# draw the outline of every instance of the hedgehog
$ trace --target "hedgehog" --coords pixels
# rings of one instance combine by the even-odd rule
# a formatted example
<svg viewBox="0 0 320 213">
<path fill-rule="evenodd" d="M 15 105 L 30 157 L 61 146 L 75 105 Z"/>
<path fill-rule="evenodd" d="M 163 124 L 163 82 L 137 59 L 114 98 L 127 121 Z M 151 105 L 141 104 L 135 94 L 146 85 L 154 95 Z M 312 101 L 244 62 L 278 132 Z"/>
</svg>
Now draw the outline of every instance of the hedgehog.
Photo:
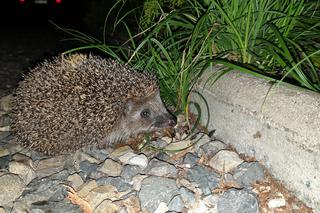
<svg viewBox="0 0 320 213">
<path fill-rule="evenodd" d="M 140 134 L 157 131 L 173 127 L 176 123 L 176 119 L 167 109 L 161 99 L 156 75 L 149 72 L 136 70 L 113 59 L 105 59 L 98 55 L 74 53 L 66 55 L 57 56 L 50 60 L 45 60 L 27 73 L 16 89 L 13 102 L 13 128 L 16 141 L 24 146 L 49 155 L 54 155 L 71 153 L 86 146 L 95 145 L 100 148 L 114 146 L 126 142 L 129 138 L 133 138 Z"/>
</svg>

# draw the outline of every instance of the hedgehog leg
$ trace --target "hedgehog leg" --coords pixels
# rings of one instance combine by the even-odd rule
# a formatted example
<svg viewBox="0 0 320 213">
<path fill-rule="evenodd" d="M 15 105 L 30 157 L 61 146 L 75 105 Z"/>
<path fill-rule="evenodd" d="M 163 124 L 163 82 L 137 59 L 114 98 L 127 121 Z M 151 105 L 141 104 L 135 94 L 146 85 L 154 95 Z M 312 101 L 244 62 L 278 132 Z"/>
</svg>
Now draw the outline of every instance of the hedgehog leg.
<svg viewBox="0 0 320 213">
<path fill-rule="evenodd" d="M 93 213 L 92 209 L 89 203 L 77 195 L 76 191 L 71 187 L 70 186 L 66 186 L 68 190 L 68 194 L 67 199 L 71 201 L 70 202 L 81 207 L 82 213 Z"/>
</svg>

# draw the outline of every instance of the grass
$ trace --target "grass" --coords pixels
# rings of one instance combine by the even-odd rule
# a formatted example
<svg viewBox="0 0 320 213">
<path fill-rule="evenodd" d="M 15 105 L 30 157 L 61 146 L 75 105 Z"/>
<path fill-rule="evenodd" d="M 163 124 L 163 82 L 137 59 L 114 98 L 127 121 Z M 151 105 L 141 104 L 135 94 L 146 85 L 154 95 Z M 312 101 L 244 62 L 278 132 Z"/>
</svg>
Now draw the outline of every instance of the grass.
<svg viewBox="0 0 320 213">
<path fill-rule="evenodd" d="M 112 11 L 117 11 L 117 16 L 112 25 L 113 29 L 121 27 L 126 30 L 129 39 L 120 45 L 108 44 L 106 31 L 108 24 L 109 12 L 105 22 L 102 41 L 72 29 L 61 29 L 71 35 L 73 40 L 81 42 L 80 46 L 66 52 L 78 51 L 88 49 L 98 49 L 109 56 L 136 68 L 157 72 L 161 93 L 164 100 L 176 113 L 184 113 L 187 119 L 191 103 L 201 113 L 197 103 L 190 102 L 190 95 L 195 93 L 194 86 L 205 70 L 217 63 L 223 64 L 231 69 L 236 69 L 249 74 L 279 83 L 286 81 L 316 91 L 320 92 L 320 79 L 319 68 L 320 64 L 319 47 L 320 34 L 319 30 L 320 20 L 318 5 L 318 1 L 290 0 L 277 1 L 261 0 L 222 0 L 218 1 L 214 0 L 201 1 L 187 0 L 177 9 L 166 11 L 160 4 L 156 5 L 158 13 L 151 14 L 148 20 L 150 24 L 137 24 L 139 30 L 130 28 L 124 20 L 132 14 L 138 14 L 135 20 L 143 20 L 141 8 L 135 8 L 129 11 L 120 11 L 123 6 L 121 0 L 112 7 Z M 215 80 L 227 71 L 223 71 L 213 76 Z"/>
</svg>

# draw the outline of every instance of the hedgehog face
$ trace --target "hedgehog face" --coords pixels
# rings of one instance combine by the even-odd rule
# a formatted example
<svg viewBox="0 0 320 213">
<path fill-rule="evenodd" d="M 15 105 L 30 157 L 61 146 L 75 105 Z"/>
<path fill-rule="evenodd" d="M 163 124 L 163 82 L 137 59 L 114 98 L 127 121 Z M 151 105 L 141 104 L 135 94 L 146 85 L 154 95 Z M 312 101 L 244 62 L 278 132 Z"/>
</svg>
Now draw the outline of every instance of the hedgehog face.
<svg viewBox="0 0 320 213">
<path fill-rule="evenodd" d="M 145 98 L 137 98 L 129 99 L 126 104 L 124 117 L 125 125 L 122 127 L 126 128 L 131 129 L 132 133 L 130 134 L 134 135 L 142 133 L 160 130 L 164 128 L 173 127 L 176 123 L 175 118 L 168 112 L 163 103 L 161 99 L 158 91 L 153 94 Z"/>
</svg>

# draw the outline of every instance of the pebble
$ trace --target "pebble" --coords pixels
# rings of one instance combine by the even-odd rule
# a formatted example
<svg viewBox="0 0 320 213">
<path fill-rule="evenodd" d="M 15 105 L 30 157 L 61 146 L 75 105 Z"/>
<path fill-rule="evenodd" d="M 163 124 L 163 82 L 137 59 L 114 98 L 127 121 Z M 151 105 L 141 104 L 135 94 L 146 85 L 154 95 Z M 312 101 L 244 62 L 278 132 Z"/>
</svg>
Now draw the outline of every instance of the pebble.
<svg viewBox="0 0 320 213">
<path fill-rule="evenodd" d="M 44 177 L 49 176 L 60 171 L 64 169 L 65 164 L 67 160 L 67 156 L 65 155 L 61 155 L 59 156 L 53 157 L 41 160 L 39 162 L 35 169 L 37 176 L 40 178 Z"/>
<path fill-rule="evenodd" d="M 122 165 L 115 161 L 111 159 L 106 159 L 103 163 L 103 164 L 98 167 L 97 170 L 102 172 L 108 175 L 109 176 L 119 176 L 121 174 L 122 170 Z"/>
<path fill-rule="evenodd" d="M 84 185 L 84 182 L 80 175 L 75 173 L 76 174 L 69 175 L 67 179 L 67 180 L 71 182 L 71 187 L 75 189 L 76 191 L 83 183 Z"/>
<path fill-rule="evenodd" d="M 222 173 L 226 173 L 230 172 L 243 162 L 243 161 L 238 155 L 238 154 L 232 151 L 226 150 L 222 150 L 220 151 L 210 159 L 209 164 L 211 167 L 218 171 Z"/>
<path fill-rule="evenodd" d="M 12 160 L 9 164 L 9 172 L 19 175 L 23 180 L 25 184 L 26 185 L 28 185 L 35 177 L 36 179 L 36 174 L 33 168 L 30 166 L 21 162 L 13 161 Z"/>
<path fill-rule="evenodd" d="M 120 199 L 123 194 L 122 193 L 118 193 L 117 189 L 114 186 L 110 185 L 102 185 L 100 186 L 96 186 L 98 187 L 92 189 L 85 197 L 85 200 L 89 203 L 92 208 L 93 210 L 105 200 L 115 200 Z"/>
<path fill-rule="evenodd" d="M 152 159 L 149 164 L 147 168 L 144 170 L 145 174 L 157 176 L 169 177 L 176 178 L 178 174 L 176 167 L 166 162 L 158 160 L 159 159 Z"/>
<path fill-rule="evenodd" d="M 175 195 L 177 196 L 173 197 L 168 206 L 168 209 L 171 211 L 177 212 L 181 212 L 185 205 L 180 195 Z"/>
<path fill-rule="evenodd" d="M 143 168 L 147 167 L 148 163 L 148 158 L 143 154 L 139 154 L 141 155 L 137 155 L 132 157 L 128 159 L 127 164 L 139 166 L 142 168 Z"/>
<path fill-rule="evenodd" d="M 83 161 L 81 161 L 80 164 L 79 163 L 81 173 L 79 174 L 81 175 L 83 179 L 88 179 L 86 178 L 90 176 L 92 172 L 96 171 L 99 166 L 98 164 L 94 163 L 90 163 L 89 161 L 85 160 Z"/>
<path fill-rule="evenodd" d="M 241 212 L 248 213 L 259 213 L 259 204 L 257 198 L 252 192 L 245 190 L 243 190 L 229 189 L 220 196 L 218 200 L 218 212 L 225 213 L 225 212 L 232 213 L 237 213 Z"/>
<path fill-rule="evenodd" d="M 114 150 L 110 153 L 110 158 L 115 159 L 120 159 L 121 156 L 124 161 L 125 161 L 126 157 L 122 156 L 125 155 L 129 155 L 128 157 L 130 158 L 134 156 L 136 154 L 134 154 L 132 149 L 128 146 L 122 146 L 124 147 L 120 147 Z M 122 160 L 119 161 L 123 162 Z"/>
<path fill-rule="evenodd" d="M 188 180 L 197 184 L 203 193 L 205 195 L 206 195 L 210 194 L 213 189 L 219 186 L 219 175 L 213 171 L 210 172 L 208 169 L 203 166 L 197 165 L 188 170 L 187 175 Z"/>
<path fill-rule="evenodd" d="M 24 181 L 19 176 L 14 174 L 9 173 L 1 176 L 0 177 L 0 206 L 3 206 L 10 202 L 14 201 L 17 198 L 21 195 L 24 189 L 25 185 Z"/>
<path fill-rule="evenodd" d="M 226 149 L 227 147 L 227 145 L 221 141 L 215 140 L 216 141 L 211 141 L 200 146 L 199 153 L 200 156 L 207 156 L 208 159 L 212 158 L 215 154 L 222 150 Z"/>
<path fill-rule="evenodd" d="M 233 177 L 237 183 L 241 186 L 246 187 L 251 187 L 251 185 L 257 181 L 261 181 L 265 178 L 264 169 L 258 162 L 253 162 L 247 163 L 249 162 L 244 162 L 235 169 Z"/>
<path fill-rule="evenodd" d="M 142 210 L 147 210 L 150 212 L 155 212 L 161 202 L 168 204 L 173 197 L 178 193 L 178 188 L 177 188 L 175 180 L 167 178 L 161 177 L 151 176 L 146 178 L 142 181 L 141 188 L 138 194 Z"/>
<path fill-rule="evenodd" d="M 102 185 L 109 184 L 114 186 L 118 189 L 117 190 L 121 192 L 126 191 L 131 189 L 131 185 L 125 181 L 122 177 L 102 177 L 98 179 L 97 180 L 98 185 Z"/>
<path fill-rule="evenodd" d="M 286 205 L 286 200 L 283 198 L 279 198 L 275 199 L 270 199 L 268 202 L 268 207 L 272 209 L 273 208 L 278 208 Z"/>
<path fill-rule="evenodd" d="M 133 188 L 134 190 L 139 191 L 140 191 L 142 183 L 143 180 L 149 176 L 145 175 L 137 175 L 135 176 L 134 176 L 132 180 Z"/>
<path fill-rule="evenodd" d="M 116 205 L 110 200 L 106 200 L 102 201 L 94 210 L 94 213 L 115 213 L 119 212 L 119 207 Z"/>
<path fill-rule="evenodd" d="M 154 212 L 155 213 L 164 213 L 168 212 L 169 209 L 167 205 L 165 204 L 167 203 L 161 202 L 160 202 L 157 208 Z"/>
<path fill-rule="evenodd" d="M 189 204 L 193 205 L 191 204 L 195 203 L 195 194 L 190 190 L 185 187 L 180 187 L 179 190 L 179 192 L 184 203 Z"/>
<path fill-rule="evenodd" d="M 190 167 L 195 165 L 200 159 L 201 158 L 197 156 L 189 152 L 189 153 L 186 154 L 183 159 L 183 164 L 186 164 Z"/>
<path fill-rule="evenodd" d="M 195 147 L 194 147 L 197 152 L 198 152 L 200 147 L 205 144 L 210 143 L 208 142 L 212 141 L 212 140 L 208 135 L 203 133 L 199 133 L 193 141 L 196 142 L 195 145 Z"/>
<path fill-rule="evenodd" d="M 91 180 L 87 182 L 80 186 L 77 192 L 78 195 L 83 198 L 87 196 L 91 190 L 97 187 L 98 187 L 98 185 L 96 181 L 97 180 Z"/>
<path fill-rule="evenodd" d="M 122 170 L 121 177 L 123 177 L 124 180 L 128 182 L 131 182 L 132 178 L 138 174 L 144 169 L 138 166 L 131 165 L 127 164 L 129 165 L 125 165 Z"/>
</svg>

